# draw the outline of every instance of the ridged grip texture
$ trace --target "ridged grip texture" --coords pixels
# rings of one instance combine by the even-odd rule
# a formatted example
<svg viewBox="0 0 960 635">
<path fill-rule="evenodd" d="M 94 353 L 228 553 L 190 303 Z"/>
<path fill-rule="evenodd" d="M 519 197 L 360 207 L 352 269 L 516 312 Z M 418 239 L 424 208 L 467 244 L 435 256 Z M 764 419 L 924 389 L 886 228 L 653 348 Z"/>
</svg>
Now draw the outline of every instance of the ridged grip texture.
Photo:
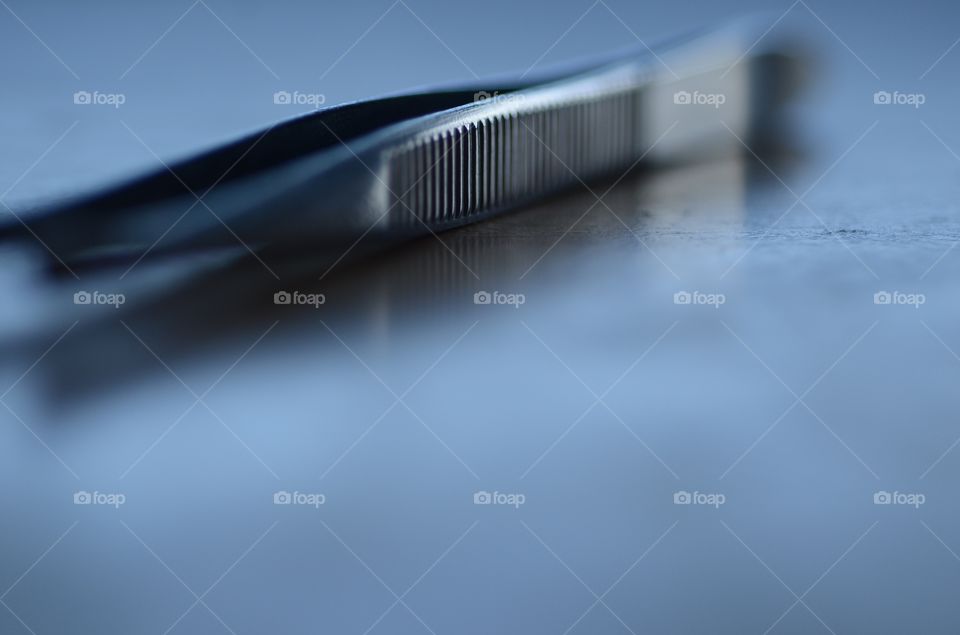
<svg viewBox="0 0 960 635">
<path fill-rule="evenodd" d="M 430 130 L 389 153 L 386 164 L 389 190 L 390 225 L 394 227 L 419 225 L 418 218 L 430 227 L 454 224 L 466 218 L 508 207 L 618 169 L 627 169 L 641 155 L 640 122 L 641 87 L 619 86 L 578 96 L 550 99 L 521 93 L 492 98 L 493 108 L 482 107 L 451 124 Z"/>
</svg>

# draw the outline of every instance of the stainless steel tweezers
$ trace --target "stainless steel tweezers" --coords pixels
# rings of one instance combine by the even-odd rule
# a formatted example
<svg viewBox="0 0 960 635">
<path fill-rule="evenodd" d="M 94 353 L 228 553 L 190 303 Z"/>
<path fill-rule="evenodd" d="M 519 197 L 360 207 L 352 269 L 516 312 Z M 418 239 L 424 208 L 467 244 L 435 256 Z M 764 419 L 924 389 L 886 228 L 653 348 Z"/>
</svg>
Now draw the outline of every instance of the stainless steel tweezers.
<svg viewBox="0 0 960 635">
<path fill-rule="evenodd" d="M 389 243 L 474 222 L 599 178 L 619 175 L 634 166 L 689 161 L 761 145 L 778 131 L 780 107 L 796 82 L 798 56 L 793 48 L 762 33 L 749 22 L 695 33 L 665 43 L 543 73 L 346 104 L 295 118 L 121 185 L 78 199 L 30 219 L 30 227 L 8 226 L 0 235 L 30 239 L 33 233 L 68 264 L 235 244 L 238 237 L 253 248 L 287 246 L 321 250 L 352 243 L 362 237 L 377 243 Z"/>
</svg>

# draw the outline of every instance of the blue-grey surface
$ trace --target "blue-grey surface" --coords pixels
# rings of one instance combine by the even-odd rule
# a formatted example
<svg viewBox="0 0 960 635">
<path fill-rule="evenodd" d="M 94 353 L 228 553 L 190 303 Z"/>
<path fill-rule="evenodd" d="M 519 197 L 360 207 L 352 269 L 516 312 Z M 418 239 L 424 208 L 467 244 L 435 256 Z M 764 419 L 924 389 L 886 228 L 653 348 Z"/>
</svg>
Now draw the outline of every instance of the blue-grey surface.
<svg viewBox="0 0 960 635">
<path fill-rule="evenodd" d="M 27 220 L 34 205 L 144 169 L 297 112 L 272 102 L 275 90 L 323 95 L 330 104 L 419 85 L 519 69 L 644 41 L 750 10 L 770 9 L 771 35 L 790 24 L 816 42 L 818 80 L 797 114 L 803 159 L 760 166 L 741 159 L 623 180 L 601 204 L 586 190 L 504 219 L 425 240 L 365 265 L 290 272 L 271 260 L 211 278 L 198 288 L 153 299 L 152 265 L 52 284 L 21 253 L 2 247 L 0 410 L 0 632 L 5 633 L 782 633 L 955 633 L 960 627 L 960 539 L 958 391 L 960 236 L 960 129 L 956 123 L 959 20 L 949 2 L 888 2 L 859 6 L 820 2 L 768 3 L 487 2 L 244 3 L 34 3 L 6 0 L 0 8 L 3 202 Z M 325 293 L 323 306 L 273 306 L 270 295 L 279 288 Z M 120 291 L 128 298 L 120 309 L 72 304 L 74 291 Z M 125 96 L 121 107 L 73 104 L 76 90 Z M 477 291 L 523 294 L 522 306 L 473 304 Z M 924 104 L 874 104 L 877 90 L 899 95 Z M 489 505 L 474 504 L 480 491 L 517 496 Z M 275 505 L 276 492 L 298 493 L 295 503 L 324 503 Z"/>
</svg>

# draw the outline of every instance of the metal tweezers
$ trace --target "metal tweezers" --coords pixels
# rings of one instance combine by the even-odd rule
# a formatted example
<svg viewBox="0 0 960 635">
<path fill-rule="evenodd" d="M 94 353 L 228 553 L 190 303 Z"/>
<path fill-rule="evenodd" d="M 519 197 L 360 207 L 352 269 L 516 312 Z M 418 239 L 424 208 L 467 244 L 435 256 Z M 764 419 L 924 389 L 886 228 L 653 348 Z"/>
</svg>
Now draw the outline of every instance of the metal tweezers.
<svg viewBox="0 0 960 635">
<path fill-rule="evenodd" d="M 635 166 L 691 161 L 759 146 L 779 132 L 779 114 L 798 77 L 796 50 L 747 22 L 679 37 L 654 47 L 628 51 L 548 72 L 350 103 L 289 120 L 131 181 L 69 202 L 30 218 L 28 223 L 0 228 L 0 238 L 30 240 L 38 238 L 65 264 L 134 259 L 149 251 L 154 254 L 236 245 L 238 237 L 255 249 L 274 247 L 327 251 L 364 239 L 383 245 L 479 221 L 599 178 L 618 175 Z"/>
</svg>

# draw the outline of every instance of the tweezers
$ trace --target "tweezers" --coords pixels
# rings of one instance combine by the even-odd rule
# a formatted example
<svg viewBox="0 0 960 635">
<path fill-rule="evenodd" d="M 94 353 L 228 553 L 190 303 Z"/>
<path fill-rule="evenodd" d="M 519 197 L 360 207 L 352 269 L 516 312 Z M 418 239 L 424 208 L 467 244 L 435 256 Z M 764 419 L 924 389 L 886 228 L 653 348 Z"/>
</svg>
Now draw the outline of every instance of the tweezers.
<svg viewBox="0 0 960 635">
<path fill-rule="evenodd" d="M 600 178 L 617 176 L 639 164 L 652 165 L 694 160 L 760 146 L 779 131 L 781 108 L 797 83 L 799 56 L 794 48 L 764 33 L 751 21 L 692 33 L 649 48 L 645 46 L 555 70 L 350 103 L 291 119 L 130 181 L 71 201 L 0 231 L 0 238 L 39 239 L 64 265 L 105 259 L 136 259 L 143 255 L 236 245 L 239 239 L 254 249 L 281 247 L 329 250 L 363 239 L 387 244 L 476 222 Z"/>
</svg>

